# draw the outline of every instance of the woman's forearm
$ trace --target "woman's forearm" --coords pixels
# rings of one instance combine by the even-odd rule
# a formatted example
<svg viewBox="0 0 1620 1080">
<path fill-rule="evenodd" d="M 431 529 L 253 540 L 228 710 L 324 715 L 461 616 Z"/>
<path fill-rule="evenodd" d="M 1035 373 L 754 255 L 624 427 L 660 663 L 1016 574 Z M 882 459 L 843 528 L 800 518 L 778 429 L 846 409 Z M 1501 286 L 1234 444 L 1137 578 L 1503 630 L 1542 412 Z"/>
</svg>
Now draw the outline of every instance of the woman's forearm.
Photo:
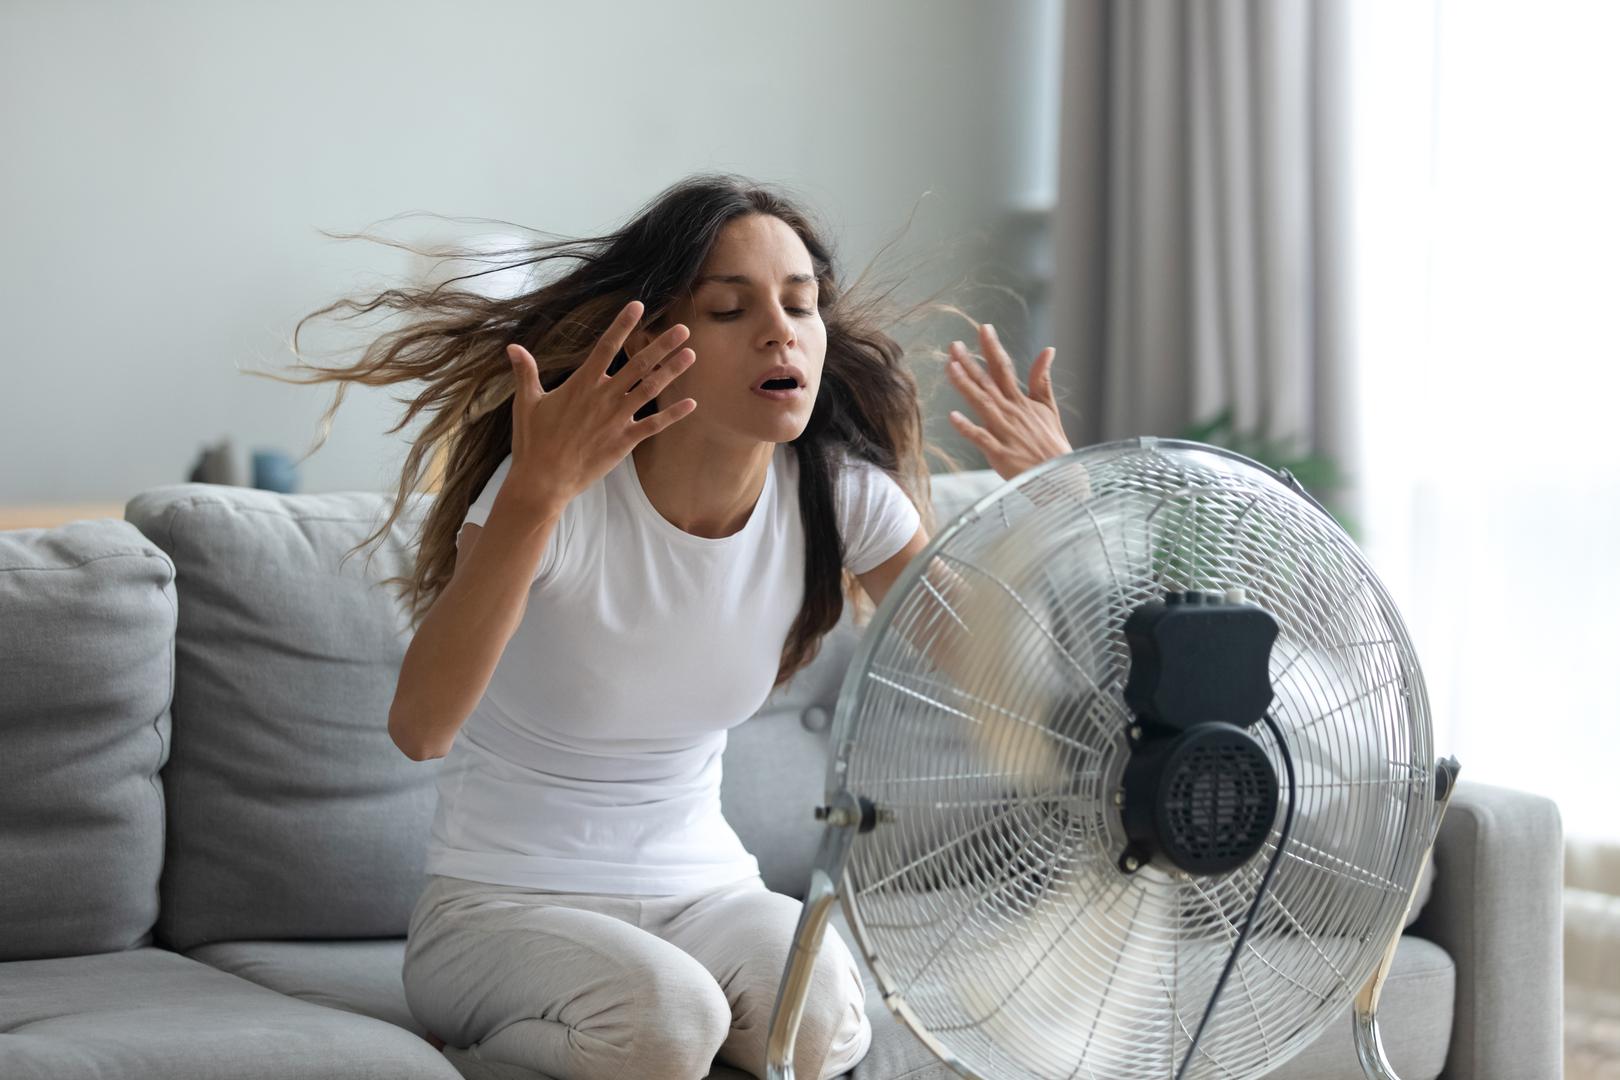
<svg viewBox="0 0 1620 1080">
<path fill-rule="evenodd" d="M 421 622 L 405 654 L 389 716 L 389 732 L 396 745 L 415 761 L 446 755 L 455 735 L 484 692 L 499 659 L 524 616 L 534 572 L 560 517 L 560 508 L 503 503 L 498 496 L 475 544 L 459 558 L 464 561 Z"/>
</svg>

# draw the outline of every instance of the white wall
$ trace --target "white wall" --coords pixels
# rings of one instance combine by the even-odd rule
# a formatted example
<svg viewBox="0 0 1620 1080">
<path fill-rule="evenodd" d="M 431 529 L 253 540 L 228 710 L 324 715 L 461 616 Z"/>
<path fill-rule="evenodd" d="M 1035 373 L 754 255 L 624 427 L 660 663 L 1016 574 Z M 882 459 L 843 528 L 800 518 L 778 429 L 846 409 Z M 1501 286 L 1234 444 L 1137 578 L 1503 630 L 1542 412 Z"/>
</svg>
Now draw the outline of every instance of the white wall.
<svg viewBox="0 0 1620 1080">
<path fill-rule="evenodd" d="M 182 481 L 203 445 L 230 434 L 242 469 L 257 446 L 303 454 L 332 390 L 275 383 L 237 370 L 290 364 L 287 342 L 296 319 L 335 298 L 421 272 L 420 260 L 372 242 L 328 240 L 315 230 L 356 231 L 406 211 L 507 220 L 567 236 L 609 231 L 664 186 L 694 171 L 733 171 L 798 192 L 830 226 L 846 271 L 852 276 L 923 200 L 902 251 L 942 250 L 937 272 L 996 274 L 998 221 L 1052 188 L 1057 0 L 774 3 L 104 3 L 0 1 L 0 94 L 0 503 L 121 500 L 146 487 Z M 350 392 L 326 445 L 300 467 L 299 490 L 384 489 L 397 480 L 405 436 L 384 434 L 401 414 L 402 388 Z M 441 244 L 489 229 L 413 217 L 386 228 L 397 239 Z M 943 412 L 960 404 L 947 386 L 932 413 L 934 439 L 952 441 Z M 973 313 L 1016 330 L 1016 311 L 989 303 Z M 316 348 L 342 344 L 329 323 Z M 1024 363 L 1047 341 L 1028 342 Z"/>
</svg>

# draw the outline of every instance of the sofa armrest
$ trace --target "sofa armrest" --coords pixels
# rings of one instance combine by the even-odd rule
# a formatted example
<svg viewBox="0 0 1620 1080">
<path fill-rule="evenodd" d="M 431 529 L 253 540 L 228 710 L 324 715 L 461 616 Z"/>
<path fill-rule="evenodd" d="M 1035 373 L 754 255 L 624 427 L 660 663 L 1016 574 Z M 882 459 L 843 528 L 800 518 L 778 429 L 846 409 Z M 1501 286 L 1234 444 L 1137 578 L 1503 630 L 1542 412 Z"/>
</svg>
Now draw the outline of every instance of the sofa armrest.
<svg viewBox="0 0 1620 1080">
<path fill-rule="evenodd" d="M 1555 1078 L 1562 1075 L 1563 936 L 1562 931 L 1563 830 L 1557 804 L 1544 796 L 1462 780 L 1453 795 L 1435 847 L 1436 876 L 1432 895 L 1411 931 L 1444 947 L 1457 965 L 1454 1019 L 1444 1077 L 1478 1080 L 1518 1080 L 1525 1077 Z"/>
</svg>

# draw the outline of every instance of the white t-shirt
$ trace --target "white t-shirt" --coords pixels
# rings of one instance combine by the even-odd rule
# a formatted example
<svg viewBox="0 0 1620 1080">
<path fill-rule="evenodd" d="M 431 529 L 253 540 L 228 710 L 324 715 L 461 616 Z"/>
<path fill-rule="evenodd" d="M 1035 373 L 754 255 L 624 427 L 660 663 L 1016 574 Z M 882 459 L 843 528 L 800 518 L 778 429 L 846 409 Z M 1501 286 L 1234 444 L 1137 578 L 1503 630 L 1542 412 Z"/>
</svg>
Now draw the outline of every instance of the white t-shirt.
<svg viewBox="0 0 1620 1080">
<path fill-rule="evenodd" d="M 803 601 L 804 536 L 798 499 L 798 461 L 790 444 L 776 446 L 760 497 L 743 529 L 725 538 L 701 538 L 675 527 L 647 500 L 630 455 L 567 505 L 539 562 L 524 617 L 500 658 L 483 696 L 457 735 L 438 775 L 438 803 L 427 852 L 427 873 L 569 893 L 675 894 L 717 886 L 757 874 L 757 864 L 720 812 L 720 777 L 727 730 L 750 718 L 771 692 L 784 642 Z M 862 574 L 892 557 L 916 534 L 921 516 L 895 480 L 878 466 L 852 457 L 838 476 L 835 501 L 847 568 Z M 508 455 L 470 507 L 464 521 L 483 525 L 511 465 Z"/>
</svg>

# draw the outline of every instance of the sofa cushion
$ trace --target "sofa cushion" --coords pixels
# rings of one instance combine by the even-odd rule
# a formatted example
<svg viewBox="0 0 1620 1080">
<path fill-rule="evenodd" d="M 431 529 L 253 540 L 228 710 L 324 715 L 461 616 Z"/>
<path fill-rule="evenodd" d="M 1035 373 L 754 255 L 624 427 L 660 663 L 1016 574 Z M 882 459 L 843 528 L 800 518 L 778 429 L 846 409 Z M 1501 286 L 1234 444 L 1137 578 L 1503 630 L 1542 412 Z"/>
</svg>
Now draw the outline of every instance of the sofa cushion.
<svg viewBox="0 0 1620 1080">
<path fill-rule="evenodd" d="M 200 946 L 187 953 L 189 957 L 257 984 L 306 1001 L 383 1020 L 424 1036 L 428 1033 L 409 1011 L 402 980 L 405 940 L 400 938 L 340 941 L 245 941 L 216 943 Z"/>
<path fill-rule="evenodd" d="M 1445 1066 L 1454 1016 L 1456 968 L 1450 956 L 1437 944 L 1407 933 L 1400 940 L 1391 970 L 1381 993 L 1378 1021 L 1383 1045 L 1396 1074 L 1406 1080 L 1434 1080 Z M 1333 1023 L 1296 1057 L 1263 1076 L 1263 1080 L 1366 1080 L 1354 1047 L 1352 1010 L 1347 1006 L 1343 1021 Z"/>
<path fill-rule="evenodd" d="M 73 522 L 56 528 L 0 531 L 0 926 L 0 962 L 106 952 L 147 944 L 158 912 L 158 882 L 162 864 L 164 808 L 159 774 L 168 754 L 176 613 L 175 569 L 167 556 L 125 521 L 102 519 Z"/>
<path fill-rule="evenodd" d="M 422 502 L 407 507 L 366 566 L 368 549 L 343 560 L 386 516 L 386 497 L 366 492 L 292 495 L 222 485 L 182 484 L 144 491 L 129 502 L 125 515 L 174 560 L 180 593 L 173 747 L 164 778 L 168 804 L 168 839 L 158 934 L 180 950 L 217 940 L 389 936 L 403 934 L 420 880 L 435 794 L 436 763 L 413 763 L 392 744 L 386 718 L 409 633 L 402 607 L 382 578 L 407 573 Z"/>
<path fill-rule="evenodd" d="M 399 1027 L 292 999 L 164 949 L 142 948 L 119 953 L 0 964 L 0 1075 L 10 1080 L 58 1080 L 65 1077 L 117 1077 L 121 1080 L 216 1080 L 221 1077 L 252 1077 L 256 1080 L 456 1080 L 457 1073 L 428 1043 Z"/>
</svg>

